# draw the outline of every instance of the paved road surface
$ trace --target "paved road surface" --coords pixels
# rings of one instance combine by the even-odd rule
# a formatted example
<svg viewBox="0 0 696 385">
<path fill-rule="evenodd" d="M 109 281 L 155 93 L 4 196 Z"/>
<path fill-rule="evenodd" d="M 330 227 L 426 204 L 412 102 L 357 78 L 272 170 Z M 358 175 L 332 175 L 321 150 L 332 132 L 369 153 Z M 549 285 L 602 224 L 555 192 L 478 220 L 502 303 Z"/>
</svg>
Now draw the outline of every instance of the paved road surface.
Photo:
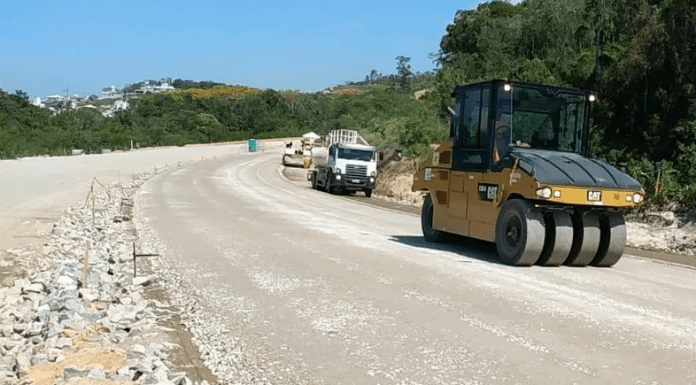
<svg viewBox="0 0 696 385">
<path fill-rule="evenodd" d="M 244 143 L 228 143 L 216 145 L 152 148 L 143 149 L 127 152 L 93 155 L 24 158 L 17 160 L 0 160 L 0 249 L 5 249 L 38 243 L 65 209 L 71 205 L 86 197 L 92 180 L 95 176 L 103 183 L 110 183 L 118 181 L 128 182 L 143 172 L 153 172 L 155 167 L 175 166 L 180 162 L 184 165 L 199 161 L 204 158 L 220 157 L 241 152 L 246 150 Z M 270 151 L 274 146 L 282 148 L 283 139 L 266 143 Z"/>
<path fill-rule="evenodd" d="M 417 215 L 364 205 L 350 199 L 314 191 L 281 176 L 277 154 L 247 154 L 224 160 L 208 161 L 156 177 L 142 188 L 139 199 L 144 217 L 168 250 L 167 254 L 184 278 L 211 296 L 204 299 L 207 313 L 227 324 L 227 331 L 243 341 L 245 360 L 254 362 L 273 383 L 395 384 L 696 384 L 696 270 L 626 256 L 613 268 L 514 268 L 494 263 L 494 248 L 478 242 L 434 246 L 423 241 Z"/>
</svg>

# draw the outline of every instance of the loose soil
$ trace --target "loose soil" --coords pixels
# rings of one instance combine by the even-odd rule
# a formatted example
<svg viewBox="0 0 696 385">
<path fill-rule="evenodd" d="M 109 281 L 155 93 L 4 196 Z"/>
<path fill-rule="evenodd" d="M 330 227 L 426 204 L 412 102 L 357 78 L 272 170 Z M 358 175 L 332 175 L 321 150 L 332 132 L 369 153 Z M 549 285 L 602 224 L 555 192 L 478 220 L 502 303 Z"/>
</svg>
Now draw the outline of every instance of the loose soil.
<svg viewBox="0 0 696 385">
<path fill-rule="evenodd" d="M 423 196 L 422 192 L 412 192 L 411 188 L 413 181 L 413 175 L 416 170 L 412 159 L 404 159 L 397 162 L 392 162 L 380 169 L 375 188 L 374 193 L 385 199 L 394 201 L 418 207 L 422 206 Z"/>
<path fill-rule="evenodd" d="M 31 367 L 28 374 L 20 380 L 31 380 L 34 385 L 50 385 L 54 383 L 55 379 L 63 377 L 63 369 L 70 366 L 78 367 L 82 369 L 93 369 L 98 368 L 109 372 L 114 373 L 126 364 L 127 356 L 125 352 L 115 349 L 105 349 L 83 346 L 81 347 L 76 347 L 63 353 L 65 359 L 59 362 Z M 81 384 L 100 384 L 104 383 L 103 381 L 82 379 Z"/>
</svg>

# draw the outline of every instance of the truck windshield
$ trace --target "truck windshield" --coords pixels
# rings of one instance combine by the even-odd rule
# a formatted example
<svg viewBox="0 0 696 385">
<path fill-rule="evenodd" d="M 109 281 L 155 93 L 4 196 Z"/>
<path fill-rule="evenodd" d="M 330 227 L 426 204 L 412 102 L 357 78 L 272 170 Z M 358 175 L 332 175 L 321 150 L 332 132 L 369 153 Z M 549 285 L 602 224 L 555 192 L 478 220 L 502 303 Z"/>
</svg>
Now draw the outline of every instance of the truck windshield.
<svg viewBox="0 0 696 385">
<path fill-rule="evenodd" d="M 508 145 L 513 145 L 548 150 L 580 153 L 582 149 L 583 134 L 585 107 L 585 99 L 584 95 L 551 88 L 537 88 L 520 85 L 506 86 L 501 85 L 498 90 L 494 130 L 495 134 L 495 148 L 501 154 Z"/>
<path fill-rule="evenodd" d="M 341 159 L 354 160 L 369 161 L 373 160 L 374 156 L 374 151 L 353 149 L 342 148 L 338 148 L 338 152 L 337 156 Z"/>
</svg>

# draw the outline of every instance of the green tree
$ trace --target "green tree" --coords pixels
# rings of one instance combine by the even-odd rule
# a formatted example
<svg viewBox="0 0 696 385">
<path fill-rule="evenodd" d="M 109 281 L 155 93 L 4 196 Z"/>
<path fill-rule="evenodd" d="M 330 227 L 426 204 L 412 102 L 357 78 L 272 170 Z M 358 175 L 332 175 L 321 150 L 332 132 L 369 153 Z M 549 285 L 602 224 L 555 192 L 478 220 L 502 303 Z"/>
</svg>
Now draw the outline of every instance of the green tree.
<svg viewBox="0 0 696 385">
<path fill-rule="evenodd" d="M 410 64 L 411 57 L 400 56 L 396 56 L 397 64 L 396 68 L 397 70 L 397 75 L 400 86 L 402 90 L 408 90 L 410 81 L 413 76 L 412 68 Z"/>
<path fill-rule="evenodd" d="M 16 90 L 14 94 L 14 96 L 16 96 L 20 98 L 25 100 L 29 100 L 29 96 L 25 91 L 21 90 Z"/>
</svg>

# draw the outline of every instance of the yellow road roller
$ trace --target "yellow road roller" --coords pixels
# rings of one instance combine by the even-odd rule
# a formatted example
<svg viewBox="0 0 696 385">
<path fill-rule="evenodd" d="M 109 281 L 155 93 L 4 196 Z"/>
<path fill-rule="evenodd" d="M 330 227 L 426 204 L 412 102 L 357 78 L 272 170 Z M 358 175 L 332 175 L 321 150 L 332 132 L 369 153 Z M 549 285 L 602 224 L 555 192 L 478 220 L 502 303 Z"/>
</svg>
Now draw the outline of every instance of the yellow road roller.
<svg viewBox="0 0 696 385">
<path fill-rule="evenodd" d="M 548 266 L 568 265 L 610 267 L 622 257 L 626 241 L 625 212 L 644 203 L 645 191 L 635 179 L 602 160 L 588 158 L 589 110 L 597 96 L 581 90 L 562 88 L 539 84 L 495 80 L 455 87 L 452 94 L 456 101 L 451 111 L 449 138 L 439 144 L 424 161 L 418 162 L 411 190 L 425 192 L 421 216 L 421 226 L 426 241 L 440 242 L 453 234 L 494 242 L 501 262 L 517 266 L 541 265 Z"/>
</svg>

